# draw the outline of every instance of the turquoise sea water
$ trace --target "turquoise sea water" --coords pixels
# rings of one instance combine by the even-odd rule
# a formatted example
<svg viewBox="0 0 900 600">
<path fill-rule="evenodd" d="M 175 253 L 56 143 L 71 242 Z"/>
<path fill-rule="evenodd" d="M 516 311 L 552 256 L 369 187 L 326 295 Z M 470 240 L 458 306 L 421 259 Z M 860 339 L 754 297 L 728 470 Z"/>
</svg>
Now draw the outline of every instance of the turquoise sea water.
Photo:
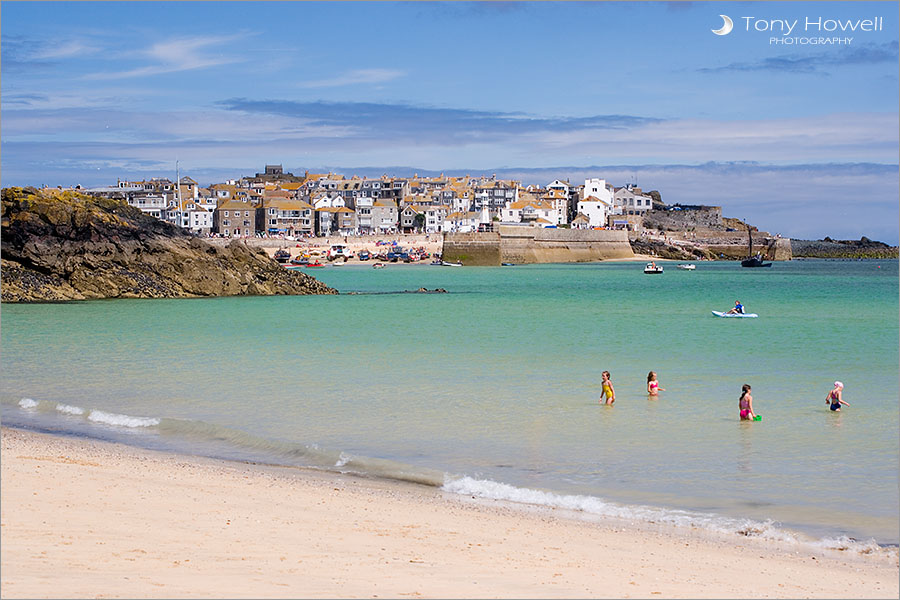
<svg viewBox="0 0 900 600">
<path fill-rule="evenodd" d="M 320 468 L 416 481 L 456 492 L 573 508 L 621 517 L 686 524 L 765 537 L 823 540 L 838 547 L 852 539 L 889 545 L 898 543 L 898 347 L 898 261 L 796 261 L 764 269 L 742 269 L 735 263 L 699 263 L 692 273 L 667 265 L 664 275 L 644 276 L 641 262 L 501 267 L 348 266 L 315 270 L 313 275 L 342 292 L 342 296 L 103 301 L 2 306 L 2 416 L 4 424 L 94 437 L 190 453 Z M 760 423 L 739 422 L 737 403 L 743 383 L 751 383 Z M 617 400 L 613 408 L 599 405 L 601 370 L 611 370 Z M 850 407 L 833 414 L 823 400 L 838 378 Z M 738 299 L 759 319 L 718 319 L 709 311 L 726 310 Z M 658 399 L 647 399 L 646 376 L 652 368 L 664 389 Z M 447 294 L 391 293 L 420 288 L 446 288 Z"/>
</svg>

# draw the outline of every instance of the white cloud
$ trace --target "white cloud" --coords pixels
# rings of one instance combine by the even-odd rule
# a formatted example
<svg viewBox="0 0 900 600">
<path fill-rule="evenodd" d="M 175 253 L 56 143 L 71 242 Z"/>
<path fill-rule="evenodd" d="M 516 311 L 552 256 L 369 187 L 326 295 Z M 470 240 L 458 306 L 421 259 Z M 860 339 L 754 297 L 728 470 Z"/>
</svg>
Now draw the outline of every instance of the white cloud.
<svg viewBox="0 0 900 600">
<path fill-rule="evenodd" d="M 246 59 L 234 56 L 223 55 L 219 53 L 204 53 L 203 50 L 226 44 L 247 36 L 241 34 L 229 36 L 197 36 L 176 38 L 156 43 L 140 54 L 157 63 L 122 71 L 87 74 L 84 79 L 103 80 L 142 77 L 200 69 L 241 62 Z"/>
<path fill-rule="evenodd" d="M 70 40 L 61 42 L 49 43 L 35 51 L 31 58 L 35 60 L 46 60 L 73 57 L 96 53 L 99 49 L 96 47 L 79 40 Z"/>
<path fill-rule="evenodd" d="M 306 82 L 300 85 L 300 87 L 307 88 L 322 88 L 364 84 L 374 84 L 385 83 L 403 77 L 406 73 L 402 71 L 387 69 L 362 69 L 350 71 L 335 78 Z"/>
</svg>

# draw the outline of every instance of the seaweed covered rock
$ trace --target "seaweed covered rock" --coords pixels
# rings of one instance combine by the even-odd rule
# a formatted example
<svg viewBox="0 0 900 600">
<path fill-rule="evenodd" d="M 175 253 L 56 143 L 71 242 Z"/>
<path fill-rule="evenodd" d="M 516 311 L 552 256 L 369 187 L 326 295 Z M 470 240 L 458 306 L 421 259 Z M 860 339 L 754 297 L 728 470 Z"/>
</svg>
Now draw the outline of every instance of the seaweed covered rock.
<svg viewBox="0 0 900 600">
<path fill-rule="evenodd" d="M 2 193 L 2 302 L 54 301 L 111 298 L 170 298 L 247 295 L 303 294 L 333 294 L 338 293 L 309 275 L 284 269 L 262 250 L 254 250 L 237 240 L 224 247 L 216 247 L 180 228 L 145 214 L 121 200 L 100 199 L 69 191 L 5 188 Z"/>
</svg>

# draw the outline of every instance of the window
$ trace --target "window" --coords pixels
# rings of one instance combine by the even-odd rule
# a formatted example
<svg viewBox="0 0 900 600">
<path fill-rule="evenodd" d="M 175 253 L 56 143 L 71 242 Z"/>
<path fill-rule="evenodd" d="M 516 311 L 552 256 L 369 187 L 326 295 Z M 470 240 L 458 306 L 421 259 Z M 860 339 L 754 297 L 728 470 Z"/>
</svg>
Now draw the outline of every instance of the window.
<svg viewBox="0 0 900 600">
<path fill-rule="evenodd" d="M 223 214 L 224 214 L 224 217 L 229 217 L 229 211 L 225 210 Z"/>
</svg>

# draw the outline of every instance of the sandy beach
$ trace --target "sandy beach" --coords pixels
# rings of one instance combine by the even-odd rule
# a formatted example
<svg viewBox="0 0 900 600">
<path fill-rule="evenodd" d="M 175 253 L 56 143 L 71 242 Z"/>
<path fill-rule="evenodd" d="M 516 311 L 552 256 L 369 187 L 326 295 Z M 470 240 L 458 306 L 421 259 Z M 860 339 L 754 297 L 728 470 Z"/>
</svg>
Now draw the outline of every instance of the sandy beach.
<svg viewBox="0 0 900 600">
<path fill-rule="evenodd" d="M 338 244 L 348 247 L 354 257 L 345 262 L 349 264 L 367 264 L 358 260 L 359 252 L 365 250 L 373 254 L 381 252 L 389 244 L 393 242 L 404 248 L 422 248 L 432 257 L 441 253 L 443 246 L 443 236 L 439 234 L 397 234 L 385 236 L 338 236 L 307 238 L 296 240 L 290 240 L 275 238 L 249 238 L 242 240 L 249 245 L 262 248 L 272 257 L 278 249 L 289 250 L 293 259 L 307 253 L 311 258 L 326 262 L 326 254 L 331 245 Z M 647 262 L 652 260 L 663 263 L 676 262 L 661 258 L 637 253 L 633 257 L 616 259 L 615 262 Z M 208 241 L 218 244 L 226 244 L 230 241 L 226 238 L 209 238 Z M 395 266 L 405 264 L 401 261 L 390 265 Z M 373 259 L 370 263 L 378 262 Z"/>
<path fill-rule="evenodd" d="M 896 598 L 899 593 L 897 560 L 775 545 L 760 540 L 718 537 L 694 531 L 587 519 L 576 514 L 458 496 L 429 488 L 308 471 L 173 455 L 107 443 L 3 428 L 2 435 L 2 594 L 4 598 L 208 597 L 573 598 L 731 597 L 736 598 Z"/>
</svg>

